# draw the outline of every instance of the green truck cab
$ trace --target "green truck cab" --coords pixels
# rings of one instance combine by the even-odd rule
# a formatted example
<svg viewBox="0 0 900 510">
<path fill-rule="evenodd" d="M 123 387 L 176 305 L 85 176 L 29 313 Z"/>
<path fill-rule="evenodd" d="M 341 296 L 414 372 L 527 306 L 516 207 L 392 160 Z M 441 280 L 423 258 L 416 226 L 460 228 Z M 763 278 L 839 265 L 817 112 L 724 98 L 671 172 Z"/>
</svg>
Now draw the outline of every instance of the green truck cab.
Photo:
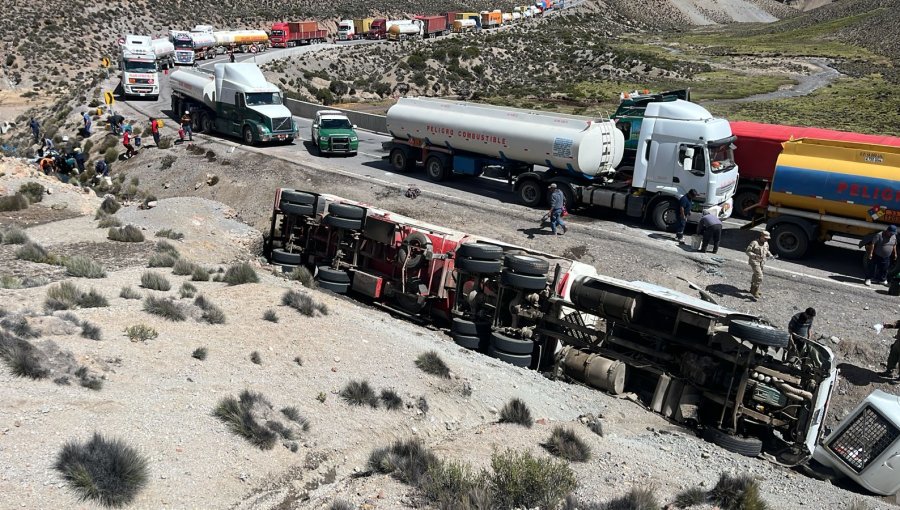
<svg viewBox="0 0 900 510">
<path fill-rule="evenodd" d="M 359 140 L 355 130 L 356 126 L 351 123 L 345 114 L 335 110 L 322 110 L 317 112 L 311 128 L 311 139 L 319 154 L 347 154 L 354 157 L 358 150 Z"/>
</svg>

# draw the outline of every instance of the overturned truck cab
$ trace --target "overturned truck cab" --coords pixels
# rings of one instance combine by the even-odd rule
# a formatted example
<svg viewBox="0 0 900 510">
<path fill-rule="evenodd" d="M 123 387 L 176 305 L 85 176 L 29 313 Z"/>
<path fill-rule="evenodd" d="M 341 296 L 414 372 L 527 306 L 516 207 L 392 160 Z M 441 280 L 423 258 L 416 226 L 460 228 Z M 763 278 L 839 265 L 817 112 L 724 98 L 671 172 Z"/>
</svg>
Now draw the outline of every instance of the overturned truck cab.
<svg viewBox="0 0 900 510">
<path fill-rule="evenodd" d="M 304 265 L 314 273 L 320 288 L 357 297 L 415 321 L 445 326 L 455 344 L 520 367 L 534 369 L 571 382 L 585 384 L 613 394 L 632 393 L 649 409 L 699 431 L 705 439 L 733 452 L 749 456 L 762 455 L 788 467 L 807 463 L 819 444 L 837 372 L 833 351 L 816 342 L 794 339 L 760 319 L 657 285 L 602 276 L 590 265 L 476 235 L 455 231 L 335 196 L 281 188 L 277 193 L 265 252 L 270 261 L 288 271 Z M 882 428 L 878 438 L 897 449 L 897 428 Z M 888 412 L 895 416 L 900 408 L 895 398 Z"/>
</svg>

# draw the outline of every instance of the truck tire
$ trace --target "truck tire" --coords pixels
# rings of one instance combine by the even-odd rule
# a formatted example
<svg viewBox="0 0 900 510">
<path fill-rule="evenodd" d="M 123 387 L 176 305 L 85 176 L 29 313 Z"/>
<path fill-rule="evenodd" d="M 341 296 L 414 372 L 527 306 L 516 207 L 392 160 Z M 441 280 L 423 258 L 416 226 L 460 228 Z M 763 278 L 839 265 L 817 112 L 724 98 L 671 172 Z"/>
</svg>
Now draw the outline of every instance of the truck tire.
<svg viewBox="0 0 900 510">
<path fill-rule="evenodd" d="M 753 214 L 752 212 L 745 213 L 744 210 L 760 202 L 761 191 L 757 189 L 744 189 L 738 191 L 733 198 L 733 210 L 732 215 L 738 218 L 744 219 L 748 219 L 752 218 Z"/>
<path fill-rule="evenodd" d="M 810 244 L 810 240 L 804 229 L 797 225 L 789 223 L 782 223 L 774 226 L 771 230 L 772 238 L 771 242 L 774 253 L 786 259 L 799 259 L 806 255 Z"/>
<path fill-rule="evenodd" d="M 406 151 L 400 148 L 394 148 L 390 153 L 390 160 L 391 166 L 396 172 L 405 173 L 411 171 L 413 168 L 413 164 L 410 160 Z"/>
<path fill-rule="evenodd" d="M 528 179 L 519 185 L 519 200 L 525 205 L 531 207 L 537 207 L 544 201 L 544 192 L 542 182 L 532 179 Z"/>
<path fill-rule="evenodd" d="M 501 268 L 501 262 L 498 260 L 482 260 L 470 258 L 456 258 L 455 267 L 457 270 L 464 271 L 471 273 L 486 274 L 492 274 L 500 272 Z"/>
<path fill-rule="evenodd" d="M 281 194 L 281 200 L 284 201 L 302 205 L 311 205 L 315 203 L 316 198 L 313 194 L 287 189 L 282 189 Z"/>
<path fill-rule="evenodd" d="M 512 354 L 498 351 L 489 345 L 487 349 L 487 354 L 492 357 L 513 365 L 524 368 L 530 368 L 532 357 L 529 353 L 528 355 Z"/>
<path fill-rule="evenodd" d="M 283 212 L 287 214 L 298 215 L 312 215 L 314 212 L 314 207 L 311 205 L 297 204 L 283 201 L 279 203 L 279 209 Z"/>
<path fill-rule="evenodd" d="M 289 265 L 299 265 L 301 262 L 302 255 L 298 253 L 294 253 L 286 251 L 282 249 L 273 249 L 271 255 L 272 261 L 280 264 Z"/>
<path fill-rule="evenodd" d="M 525 290 L 533 290 L 537 291 L 545 289 L 547 285 L 547 281 L 545 276 L 539 276 L 519 274 L 513 272 L 509 270 L 503 270 L 501 273 L 501 284 L 515 288 Z"/>
<path fill-rule="evenodd" d="M 499 260 L 503 254 L 503 249 L 499 246 L 485 243 L 475 242 L 471 242 L 458 245 L 455 253 L 458 258 L 469 258 L 483 260 Z"/>
<path fill-rule="evenodd" d="M 729 334 L 756 345 L 770 347 L 786 347 L 789 342 L 790 335 L 786 332 L 765 324 L 755 322 L 740 320 L 734 320 L 730 322 L 728 329 Z"/>
<path fill-rule="evenodd" d="M 215 131 L 214 124 L 213 120 L 210 114 L 202 114 L 201 117 L 201 122 L 204 132 L 211 133 Z"/>
<path fill-rule="evenodd" d="M 461 347 L 471 350 L 480 350 L 484 344 L 484 341 L 480 338 L 476 336 L 459 334 L 457 335 L 452 335 L 454 342 Z"/>
<path fill-rule="evenodd" d="M 179 120 L 183 113 L 181 110 L 181 100 L 177 97 L 172 95 L 171 102 L 171 109 L 175 117 Z"/>
<path fill-rule="evenodd" d="M 357 230 L 362 228 L 362 221 L 358 219 L 348 219 L 335 216 L 328 214 L 324 220 L 325 224 L 338 229 Z"/>
<path fill-rule="evenodd" d="M 352 205 L 348 205 L 337 203 L 331 203 L 328 207 L 329 214 L 342 218 L 358 220 L 363 218 L 365 215 L 365 209 L 361 207 Z"/>
<path fill-rule="evenodd" d="M 473 336 L 482 336 L 490 333 L 491 322 L 483 321 L 472 321 L 456 317 L 452 319 L 450 331 L 454 334 Z"/>
<path fill-rule="evenodd" d="M 449 172 L 445 167 L 444 160 L 438 156 L 430 156 L 425 163 L 425 169 L 427 177 L 434 182 L 440 182 L 446 180 L 448 177 Z"/>
<path fill-rule="evenodd" d="M 243 134 L 242 139 L 245 145 L 253 145 L 253 137 L 251 128 L 249 126 L 245 126 L 242 132 Z"/>
<path fill-rule="evenodd" d="M 713 427 L 706 427 L 703 432 L 704 439 L 717 445 L 728 451 L 750 457 L 756 457 L 760 455 L 762 451 L 762 441 L 757 438 L 732 435 L 726 432 Z"/>
<path fill-rule="evenodd" d="M 547 260 L 529 255 L 519 254 L 507 254 L 504 259 L 504 266 L 519 274 L 545 277 L 549 269 L 549 263 Z"/>
<path fill-rule="evenodd" d="M 343 284 L 347 284 L 351 283 L 350 275 L 346 271 L 333 269 L 327 266 L 318 266 L 316 276 L 317 280 Z"/>
<path fill-rule="evenodd" d="M 677 205 L 674 201 L 666 199 L 659 202 L 654 205 L 651 211 L 651 220 L 653 224 L 658 230 L 668 231 L 677 223 Z"/>
<path fill-rule="evenodd" d="M 409 269 L 415 269 L 419 267 L 429 259 L 432 249 L 432 244 L 429 238 L 424 234 L 420 232 L 413 232 L 404 239 L 400 248 L 397 256 L 399 264 Z M 415 248 L 416 253 L 412 254 Z"/>
<path fill-rule="evenodd" d="M 532 341 L 513 338 L 500 333 L 491 333 L 490 344 L 495 350 L 511 354 L 530 355 L 534 349 L 534 344 Z"/>
<path fill-rule="evenodd" d="M 321 280 L 316 284 L 319 288 L 331 291 L 337 294 L 345 294 L 348 292 L 350 285 L 345 283 L 337 283 Z"/>
</svg>

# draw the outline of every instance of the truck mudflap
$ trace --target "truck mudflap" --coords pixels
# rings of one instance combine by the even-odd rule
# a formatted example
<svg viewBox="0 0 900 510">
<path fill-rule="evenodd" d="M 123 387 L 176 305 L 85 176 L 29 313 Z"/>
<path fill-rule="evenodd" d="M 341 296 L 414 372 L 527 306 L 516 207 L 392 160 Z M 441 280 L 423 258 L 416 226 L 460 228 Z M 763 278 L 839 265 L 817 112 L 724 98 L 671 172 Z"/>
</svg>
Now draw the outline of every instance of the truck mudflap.
<svg viewBox="0 0 900 510">
<path fill-rule="evenodd" d="M 876 389 L 844 419 L 837 426 L 814 451 L 814 459 L 823 465 L 835 470 L 869 490 L 882 495 L 893 495 L 900 492 L 900 413 L 900 397 Z"/>
</svg>

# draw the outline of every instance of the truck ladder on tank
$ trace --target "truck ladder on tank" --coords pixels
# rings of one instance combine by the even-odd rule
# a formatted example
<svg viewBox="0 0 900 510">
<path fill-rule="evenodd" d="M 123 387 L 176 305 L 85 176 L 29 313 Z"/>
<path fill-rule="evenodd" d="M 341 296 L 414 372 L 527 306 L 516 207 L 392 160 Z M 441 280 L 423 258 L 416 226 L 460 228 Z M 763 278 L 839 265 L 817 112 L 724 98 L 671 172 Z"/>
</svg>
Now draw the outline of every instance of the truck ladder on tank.
<svg viewBox="0 0 900 510">
<path fill-rule="evenodd" d="M 601 164 L 609 170 L 614 170 L 612 166 L 612 155 L 611 148 L 613 143 L 612 136 L 612 129 L 615 129 L 609 120 L 600 121 L 600 131 L 603 149 L 602 154 Z M 608 115 L 605 119 L 609 119 Z"/>
<path fill-rule="evenodd" d="M 573 311 L 562 316 L 561 321 L 581 328 L 587 328 L 587 327 L 582 318 L 580 313 L 576 311 Z M 567 334 L 572 337 L 583 342 L 587 345 L 592 345 L 593 340 L 590 334 L 584 333 L 582 329 L 576 328 L 567 328 Z"/>
</svg>

